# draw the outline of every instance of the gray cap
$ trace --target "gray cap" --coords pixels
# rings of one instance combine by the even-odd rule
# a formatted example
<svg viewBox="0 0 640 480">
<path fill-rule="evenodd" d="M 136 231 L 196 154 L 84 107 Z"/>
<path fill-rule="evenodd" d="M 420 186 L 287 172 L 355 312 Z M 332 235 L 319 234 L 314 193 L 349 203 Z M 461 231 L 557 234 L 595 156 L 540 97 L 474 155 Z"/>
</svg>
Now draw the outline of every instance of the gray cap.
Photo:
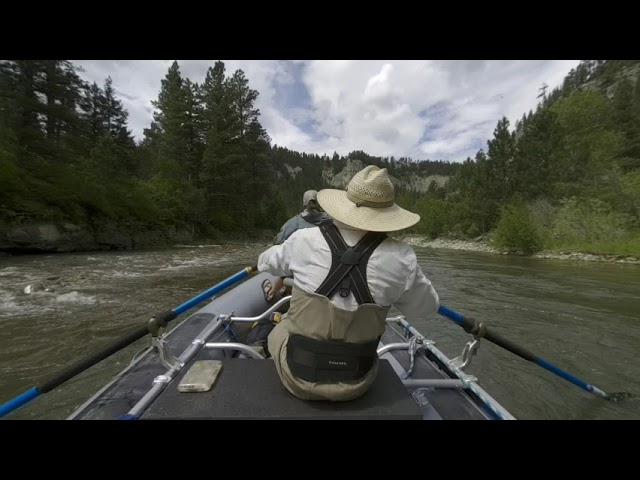
<svg viewBox="0 0 640 480">
<path fill-rule="evenodd" d="M 309 190 L 304 193 L 303 198 L 303 206 L 307 206 L 309 202 L 309 201 L 314 200 L 317 204 L 317 196 L 318 192 L 315 190 Z"/>
</svg>

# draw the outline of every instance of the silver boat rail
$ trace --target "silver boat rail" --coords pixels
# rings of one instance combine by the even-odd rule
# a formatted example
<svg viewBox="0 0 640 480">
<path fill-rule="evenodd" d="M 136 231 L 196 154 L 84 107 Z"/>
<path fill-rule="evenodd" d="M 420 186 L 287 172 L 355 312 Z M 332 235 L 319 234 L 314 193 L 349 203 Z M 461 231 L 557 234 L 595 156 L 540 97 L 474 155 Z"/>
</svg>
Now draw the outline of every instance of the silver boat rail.
<svg viewBox="0 0 640 480">
<path fill-rule="evenodd" d="M 156 376 L 153 381 L 153 386 L 128 412 L 123 418 L 138 418 L 160 394 L 164 389 L 184 366 L 202 349 L 206 342 L 218 329 L 223 328 L 224 319 L 225 315 L 218 315 L 215 319 L 210 322 L 190 344 L 177 359 L 171 356 L 170 367 L 164 374 Z M 156 344 L 160 349 L 165 349 L 163 338 L 159 338 Z M 168 355 L 160 350 L 160 355 L 166 357 Z"/>
<path fill-rule="evenodd" d="M 237 317 L 230 313 L 227 317 L 227 321 L 232 322 L 253 322 L 258 321 L 266 317 L 286 303 L 292 299 L 290 295 L 282 298 L 272 306 L 263 313 L 257 316 L 253 317 Z"/>
<path fill-rule="evenodd" d="M 481 387 L 478 385 L 476 377 L 463 372 L 463 368 L 466 368 L 470 363 L 471 355 L 475 354 L 479 346 L 479 340 L 474 338 L 466 344 L 461 355 L 452 360 L 448 358 L 445 354 L 435 347 L 435 342 L 431 341 L 425 341 L 421 333 L 410 324 L 406 320 L 404 316 L 400 315 L 395 317 L 387 318 L 386 323 L 395 323 L 402 327 L 405 331 L 405 337 L 409 333 L 421 340 L 421 348 L 428 350 L 454 373 L 459 380 L 464 384 L 464 388 L 469 390 L 475 394 L 498 418 L 505 420 L 516 420 L 516 418 L 503 407 Z M 423 382 L 419 380 L 414 380 L 406 385 L 409 387 L 412 382 Z M 409 348 L 409 343 L 407 343 L 407 348 Z"/>
</svg>

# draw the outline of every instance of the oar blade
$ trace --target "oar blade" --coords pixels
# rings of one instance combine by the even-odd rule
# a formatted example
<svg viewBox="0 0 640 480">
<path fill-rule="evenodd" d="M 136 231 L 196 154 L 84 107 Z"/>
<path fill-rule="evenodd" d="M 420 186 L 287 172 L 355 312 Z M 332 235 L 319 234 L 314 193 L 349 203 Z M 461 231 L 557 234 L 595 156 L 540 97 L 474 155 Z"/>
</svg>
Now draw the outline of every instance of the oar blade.
<svg viewBox="0 0 640 480">
<path fill-rule="evenodd" d="M 629 392 L 616 392 L 608 395 L 608 400 L 612 401 L 613 402 L 619 402 L 630 399 L 634 396 Z"/>
</svg>

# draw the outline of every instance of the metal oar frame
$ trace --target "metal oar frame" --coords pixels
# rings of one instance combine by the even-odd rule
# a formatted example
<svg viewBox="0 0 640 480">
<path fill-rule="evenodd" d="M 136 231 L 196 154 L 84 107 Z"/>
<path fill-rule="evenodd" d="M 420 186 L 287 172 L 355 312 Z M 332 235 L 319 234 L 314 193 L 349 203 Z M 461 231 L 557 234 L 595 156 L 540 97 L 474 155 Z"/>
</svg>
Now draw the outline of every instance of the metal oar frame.
<svg viewBox="0 0 640 480">
<path fill-rule="evenodd" d="M 406 372 L 401 366 L 401 379 L 404 385 L 418 390 L 426 388 L 454 388 L 471 390 L 498 418 L 512 420 L 516 419 L 477 384 L 476 376 L 466 374 L 463 370 L 470 365 L 473 355 L 477 354 L 484 329 L 482 323 L 476 335 L 466 343 L 460 356 L 451 360 L 435 346 L 435 342 L 424 338 L 416 329 L 405 320 L 404 315 L 385 319 L 387 323 L 400 325 L 408 342 L 392 343 L 380 347 L 377 351 L 379 358 L 393 350 L 407 350 L 410 356 L 410 368 Z M 228 314 L 219 314 L 196 338 L 180 357 L 176 358 L 170 351 L 164 338 L 169 332 L 159 336 L 159 325 L 155 318 L 150 320 L 149 327 L 152 336 L 150 345 L 158 351 L 161 361 L 168 368 L 167 372 L 154 378 L 153 387 L 130 411 L 128 415 L 131 419 L 138 417 L 176 375 L 197 353 L 201 349 L 218 349 L 238 351 L 252 358 L 259 359 L 267 359 L 263 354 L 251 346 L 237 342 L 208 342 L 209 338 L 220 328 L 227 328 L 233 323 L 252 323 L 267 317 L 291 300 L 291 295 L 282 298 L 263 313 L 254 317 L 244 317 L 234 316 L 233 312 Z M 444 379 L 410 379 L 414 369 L 416 354 L 420 351 L 428 351 L 447 367 L 458 378 Z"/>
</svg>

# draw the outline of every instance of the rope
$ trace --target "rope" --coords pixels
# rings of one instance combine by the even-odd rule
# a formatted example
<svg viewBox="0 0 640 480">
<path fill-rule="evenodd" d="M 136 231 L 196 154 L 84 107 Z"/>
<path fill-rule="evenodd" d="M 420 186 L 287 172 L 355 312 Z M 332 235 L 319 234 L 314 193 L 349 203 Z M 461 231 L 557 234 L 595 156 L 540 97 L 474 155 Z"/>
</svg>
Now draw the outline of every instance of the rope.
<svg viewBox="0 0 640 480">
<path fill-rule="evenodd" d="M 410 356 L 410 367 L 406 374 L 405 373 L 404 379 L 408 378 L 412 375 L 415 365 L 415 355 L 417 351 L 423 344 L 424 337 L 420 336 L 413 336 L 409 342 L 409 347 L 408 352 Z M 420 344 L 420 346 L 417 345 Z"/>
</svg>

